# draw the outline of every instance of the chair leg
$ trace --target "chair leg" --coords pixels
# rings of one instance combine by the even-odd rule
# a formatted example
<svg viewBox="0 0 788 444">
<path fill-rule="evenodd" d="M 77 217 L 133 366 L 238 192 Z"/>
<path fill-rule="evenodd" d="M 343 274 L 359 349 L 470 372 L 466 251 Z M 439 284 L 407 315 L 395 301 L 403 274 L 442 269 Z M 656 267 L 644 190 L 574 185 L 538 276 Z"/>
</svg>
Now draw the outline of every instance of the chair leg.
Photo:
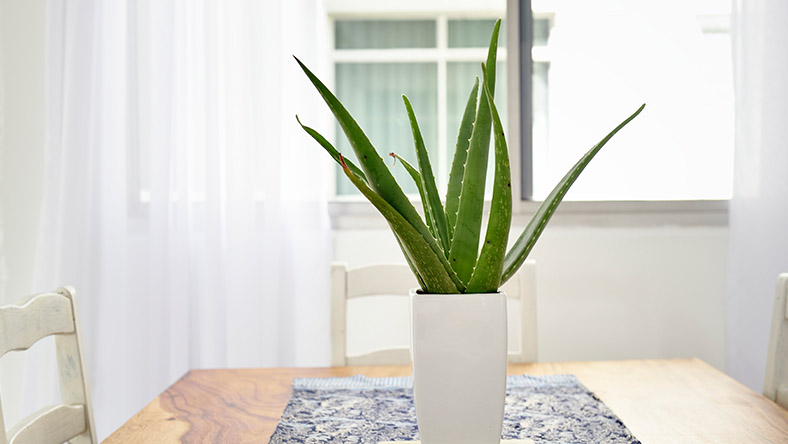
<svg viewBox="0 0 788 444">
<path fill-rule="evenodd" d="M 788 386 L 784 387 L 781 387 L 777 389 L 775 398 L 775 402 L 779 405 L 787 409 L 788 409 Z"/>
</svg>

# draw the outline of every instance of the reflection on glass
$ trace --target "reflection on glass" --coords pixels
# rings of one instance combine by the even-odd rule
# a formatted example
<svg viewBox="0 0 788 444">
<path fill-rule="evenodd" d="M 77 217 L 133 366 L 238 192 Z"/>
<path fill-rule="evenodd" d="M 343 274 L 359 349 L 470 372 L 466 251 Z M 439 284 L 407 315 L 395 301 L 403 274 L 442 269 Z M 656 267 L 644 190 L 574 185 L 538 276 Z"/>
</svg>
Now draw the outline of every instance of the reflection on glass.
<svg viewBox="0 0 788 444">
<path fill-rule="evenodd" d="M 543 18 L 534 18 L 533 23 L 533 46 L 546 46 L 549 38 L 551 24 L 549 19 Z"/>
<path fill-rule="evenodd" d="M 335 49 L 381 49 L 404 48 L 434 48 L 436 44 L 436 20 L 337 20 L 335 24 Z"/>
<path fill-rule="evenodd" d="M 550 66 L 550 62 L 535 62 L 533 66 L 532 89 L 532 117 L 533 121 L 532 130 L 532 164 L 545 165 L 549 153 L 550 146 L 548 137 L 549 133 L 549 111 L 548 107 L 549 99 L 548 93 L 549 89 L 548 80 Z M 545 182 L 543 170 L 534 168 L 532 172 L 532 184 L 541 184 Z"/>
<path fill-rule="evenodd" d="M 448 48 L 488 48 L 490 41 L 490 37 L 496 21 L 495 19 L 450 19 L 448 22 Z M 506 22 L 502 21 L 501 28 L 499 32 L 499 40 L 498 45 L 502 48 L 506 48 Z"/>
</svg>

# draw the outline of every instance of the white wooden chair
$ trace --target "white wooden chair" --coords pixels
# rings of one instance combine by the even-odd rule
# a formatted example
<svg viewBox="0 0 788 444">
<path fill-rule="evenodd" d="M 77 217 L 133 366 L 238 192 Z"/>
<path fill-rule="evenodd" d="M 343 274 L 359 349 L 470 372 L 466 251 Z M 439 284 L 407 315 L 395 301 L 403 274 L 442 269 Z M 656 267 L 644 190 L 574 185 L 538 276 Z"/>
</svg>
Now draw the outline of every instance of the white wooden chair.
<svg viewBox="0 0 788 444">
<path fill-rule="evenodd" d="M 57 357 L 62 404 L 43 408 L 24 419 L 6 431 L 0 403 L 0 444 L 61 444 L 68 441 L 72 444 L 99 444 L 96 435 L 81 343 L 79 320 L 74 300 L 74 290 L 66 286 L 53 292 L 31 296 L 22 300 L 16 305 L 0 307 L 0 357 L 13 350 L 26 350 L 39 340 L 54 334 Z"/>
<path fill-rule="evenodd" d="M 773 309 L 770 338 L 767 359 L 767 366 L 763 394 L 788 410 L 788 302 L 788 273 L 779 274 Z"/>
<path fill-rule="evenodd" d="M 331 326 L 332 366 L 361 365 L 402 365 L 410 363 L 410 354 L 408 346 L 374 350 L 366 353 L 349 356 L 347 352 L 347 304 L 350 299 L 386 295 L 395 295 L 407 298 L 409 290 L 419 286 L 407 265 L 378 265 L 349 269 L 345 263 L 333 263 L 331 270 Z M 527 260 L 521 268 L 502 288 L 506 292 L 508 300 L 519 300 L 519 331 L 515 333 L 520 340 L 520 349 L 517 353 L 509 352 L 509 362 L 515 363 L 526 362 L 535 362 L 537 356 L 535 266 L 534 260 Z M 510 338 L 514 327 L 510 325 Z M 409 329 L 405 324 L 404 329 Z"/>
</svg>

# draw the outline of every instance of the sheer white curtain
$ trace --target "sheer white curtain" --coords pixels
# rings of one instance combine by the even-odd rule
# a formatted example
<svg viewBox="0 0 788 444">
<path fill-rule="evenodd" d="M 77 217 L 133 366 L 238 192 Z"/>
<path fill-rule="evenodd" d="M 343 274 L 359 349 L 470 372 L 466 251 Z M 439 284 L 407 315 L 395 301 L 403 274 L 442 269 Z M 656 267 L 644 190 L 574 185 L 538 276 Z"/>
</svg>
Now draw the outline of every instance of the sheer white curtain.
<svg viewBox="0 0 788 444">
<path fill-rule="evenodd" d="M 324 197 L 325 156 L 295 124 L 295 112 L 315 123 L 318 97 L 290 57 L 293 53 L 314 66 L 324 20 L 317 0 L 86 1 L 50 2 L 49 108 L 46 186 L 36 273 L 36 288 L 53 288 L 65 282 L 77 288 L 99 436 L 103 438 L 190 368 L 324 365 L 328 364 L 328 274 L 330 234 Z M 53 388 L 30 384 L 31 391 L 48 392 Z"/>
<path fill-rule="evenodd" d="M 777 274 L 788 270 L 788 124 L 788 49 L 788 29 L 784 26 L 788 17 L 788 2 L 781 0 L 761 0 L 753 1 L 735 0 L 734 5 L 734 52 L 736 99 L 736 123 L 734 193 L 730 208 L 730 239 L 727 308 L 727 370 L 732 376 L 758 391 L 762 389 L 766 360 L 770 319 Z"/>
</svg>

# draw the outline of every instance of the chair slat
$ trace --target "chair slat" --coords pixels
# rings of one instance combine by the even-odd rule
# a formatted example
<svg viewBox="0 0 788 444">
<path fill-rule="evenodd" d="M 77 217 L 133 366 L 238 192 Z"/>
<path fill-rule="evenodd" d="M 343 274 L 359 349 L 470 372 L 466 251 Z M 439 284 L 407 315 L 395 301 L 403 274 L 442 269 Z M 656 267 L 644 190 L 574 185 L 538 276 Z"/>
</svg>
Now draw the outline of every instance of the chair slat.
<svg viewBox="0 0 788 444">
<path fill-rule="evenodd" d="M 346 340 L 347 336 L 346 321 L 346 291 L 347 265 L 344 263 L 333 263 L 331 267 L 331 342 L 332 346 L 331 353 L 331 366 L 346 366 Z"/>
<path fill-rule="evenodd" d="M 764 381 L 763 395 L 788 409 L 788 317 L 786 313 L 788 309 L 788 273 L 779 274 L 773 306 L 771 328 L 767 357 L 766 373 Z"/>
<path fill-rule="evenodd" d="M 61 294 L 48 293 L 34 297 L 21 306 L 7 306 L 0 309 L 0 356 L 12 350 L 25 350 L 29 348 L 39 340 L 49 335 L 70 333 L 75 332 L 70 300 Z"/>
<path fill-rule="evenodd" d="M 521 279 L 519 274 L 515 274 L 513 277 L 502 286 L 501 286 L 500 290 L 506 293 L 507 298 L 518 300 L 521 298 L 521 287 L 520 283 Z"/>
<path fill-rule="evenodd" d="M 84 407 L 80 405 L 58 405 L 46 407 L 36 412 L 16 425 L 9 433 L 10 439 L 8 444 L 61 444 L 83 433 L 87 427 Z"/>
<path fill-rule="evenodd" d="M 347 303 L 349 299 L 376 296 L 389 295 L 407 297 L 410 289 L 418 287 L 416 279 L 407 265 L 374 265 L 348 270 L 346 263 L 333 263 L 331 269 L 332 283 L 331 292 L 332 366 L 357 365 L 383 365 L 406 364 L 411 362 L 409 349 L 405 347 L 394 349 L 378 350 L 358 355 L 347 356 Z M 536 282 L 535 264 L 533 260 L 527 260 L 516 274 L 501 288 L 507 293 L 508 299 L 519 300 L 521 328 L 519 332 L 520 340 L 520 352 L 509 353 L 509 362 L 533 362 L 537 361 L 536 294 Z"/>
<path fill-rule="evenodd" d="M 520 353 L 509 353 L 509 362 L 514 363 L 536 362 L 538 358 L 537 353 L 537 309 L 536 286 L 536 266 L 534 260 L 528 258 L 519 270 L 502 288 L 509 298 L 520 300 Z"/>
<path fill-rule="evenodd" d="M 418 283 L 408 267 L 400 265 L 376 265 L 353 270 L 353 269 L 347 271 L 347 299 L 375 295 L 386 295 L 386 294 L 407 296 L 410 289 L 418 287 Z"/>
</svg>

